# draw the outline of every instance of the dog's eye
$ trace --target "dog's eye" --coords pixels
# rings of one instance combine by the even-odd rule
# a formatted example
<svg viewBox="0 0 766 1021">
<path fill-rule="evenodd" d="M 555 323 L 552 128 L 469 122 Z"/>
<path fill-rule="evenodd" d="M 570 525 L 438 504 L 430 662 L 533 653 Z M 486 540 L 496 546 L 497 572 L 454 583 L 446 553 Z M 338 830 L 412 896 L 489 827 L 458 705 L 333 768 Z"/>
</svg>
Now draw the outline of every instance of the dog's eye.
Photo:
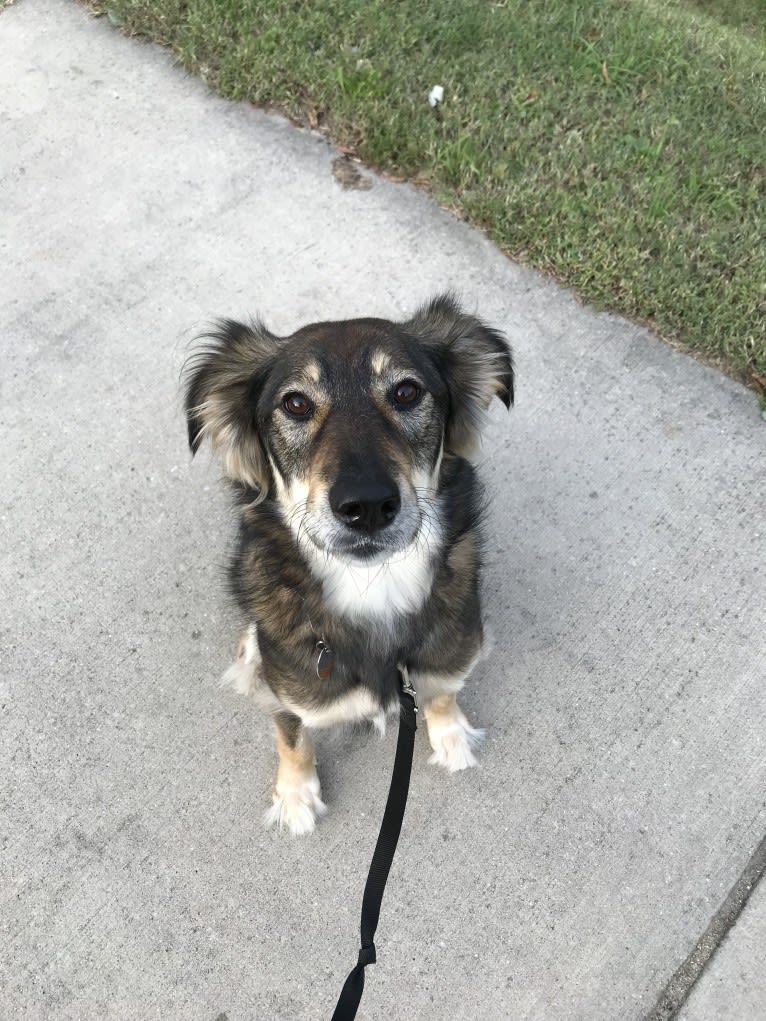
<svg viewBox="0 0 766 1021">
<path fill-rule="evenodd" d="M 294 418 L 305 418 L 309 416 L 314 409 L 312 402 L 303 394 L 295 392 L 291 393 L 283 398 L 282 405 L 285 411 Z"/>
<path fill-rule="evenodd" d="M 405 380 L 394 387 L 391 393 L 394 404 L 400 406 L 414 405 L 420 397 L 423 391 L 413 381 Z"/>
</svg>

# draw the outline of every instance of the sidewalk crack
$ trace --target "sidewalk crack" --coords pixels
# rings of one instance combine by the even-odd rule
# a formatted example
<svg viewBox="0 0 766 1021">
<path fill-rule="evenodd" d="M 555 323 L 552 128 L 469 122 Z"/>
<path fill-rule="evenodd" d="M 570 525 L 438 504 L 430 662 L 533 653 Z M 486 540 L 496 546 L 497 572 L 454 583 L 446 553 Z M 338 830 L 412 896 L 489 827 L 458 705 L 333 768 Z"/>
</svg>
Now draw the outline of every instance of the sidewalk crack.
<svg viewBox="0 0 766 1021">
<path fill-rule="evenodd" d="M 644 1021 L 672 1021 L 677 1015 L 717 950 L 735 924 L 766 870 L 766 834 L 749 860 L 739 878 L 733 886 L 688 956 L 671 978 L 660 995 L 651 1011 L 645 1016 Z"/>
</svg>

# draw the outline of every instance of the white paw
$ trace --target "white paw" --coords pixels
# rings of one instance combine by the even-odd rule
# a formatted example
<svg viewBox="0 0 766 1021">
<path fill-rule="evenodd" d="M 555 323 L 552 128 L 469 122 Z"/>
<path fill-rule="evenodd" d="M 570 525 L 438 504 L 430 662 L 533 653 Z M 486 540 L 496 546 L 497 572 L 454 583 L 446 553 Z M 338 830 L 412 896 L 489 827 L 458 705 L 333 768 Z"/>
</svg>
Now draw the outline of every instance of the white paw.
<svg viewBox="0 0 766 1021">
<path fill-rule="evenodd" d="M 325 814 L 327 809 L 320 796 L 320 785 L 317 777 L 313 776 L 301 785 L 291 785 L 278 783 L 273 796 L 274 804 L 264 813 L 263 821 L 267 829 L 276 826 L 281 830 L 287 830 L 294 835 L 304 835 L 314 831 L 317 818 Z"/>
<path fill-rule="evenodd" d="M 451 773 L 475 766 L 477 762 L 473 750 L 484 736 L 484 730 L 473 728 L 464 718 L 454 719 L 444 723 L 429 720 L 428 727 L 429 740 L 434 750 L 428 762 L 444 767 Z"/>
</svg>

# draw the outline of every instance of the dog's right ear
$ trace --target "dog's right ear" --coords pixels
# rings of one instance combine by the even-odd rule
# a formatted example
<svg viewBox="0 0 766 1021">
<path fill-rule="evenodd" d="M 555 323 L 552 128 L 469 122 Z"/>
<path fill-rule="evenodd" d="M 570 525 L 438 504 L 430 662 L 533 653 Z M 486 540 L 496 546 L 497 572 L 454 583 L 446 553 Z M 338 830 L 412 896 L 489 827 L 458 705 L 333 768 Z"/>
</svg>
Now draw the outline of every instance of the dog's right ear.
<svg viewBox="0 0 766 1021">
<path fill-rule="evenodd" d="M 261 386 L 278 352 L 278 339 L 257 322 L 249 326 L 229 320 L 220 320 L 212 332 L 200 338 L 201 344 L 189 357 L 184 368 L 185 409 L 187 418 L 189 444 L 193 455 L 206 437 L 210 438 L 214 450 L 220 451 L 225 476 L 258 491 L 258 502 L 267 496 L 271 480 L 267 457 L 259 435 L 256 419 L 256 405 Z"/>
<path fill-rule="evenodd" d="M 485 422 L 485 413 L 493 397 L 498 397 L 508 409 L 513 402 L 514 371 L 510 348 L 504 336 L 473 315 L 465 313 L 452 292 L 438 296 L 418 310 L 412 318 L 402 325 L 405 331 L 419 341 L 431 356 L 449 390 L 450 408 L 445 430 L 445 451 L 468 458 L 476 451 Z"/>
</svg>

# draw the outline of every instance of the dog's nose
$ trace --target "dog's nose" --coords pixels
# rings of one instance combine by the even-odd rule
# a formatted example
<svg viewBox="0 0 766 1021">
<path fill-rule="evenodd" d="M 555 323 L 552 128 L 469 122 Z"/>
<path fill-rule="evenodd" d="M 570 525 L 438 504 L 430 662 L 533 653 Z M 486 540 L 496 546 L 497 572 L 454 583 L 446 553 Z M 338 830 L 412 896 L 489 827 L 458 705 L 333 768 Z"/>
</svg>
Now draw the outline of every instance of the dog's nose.
<svg viewBox="0 0 766 1021">
<path fill-rule="evenodd" d="M 401 503 L 399 492 L 394 483 L 388 480 L 384 482 L 337 482 L 330 491 L 329 497 L 331 509 L 337 519 L 350 528 L 371 533 L 383 529 L 394 520 L 399 511 Z"/>
</svg>

